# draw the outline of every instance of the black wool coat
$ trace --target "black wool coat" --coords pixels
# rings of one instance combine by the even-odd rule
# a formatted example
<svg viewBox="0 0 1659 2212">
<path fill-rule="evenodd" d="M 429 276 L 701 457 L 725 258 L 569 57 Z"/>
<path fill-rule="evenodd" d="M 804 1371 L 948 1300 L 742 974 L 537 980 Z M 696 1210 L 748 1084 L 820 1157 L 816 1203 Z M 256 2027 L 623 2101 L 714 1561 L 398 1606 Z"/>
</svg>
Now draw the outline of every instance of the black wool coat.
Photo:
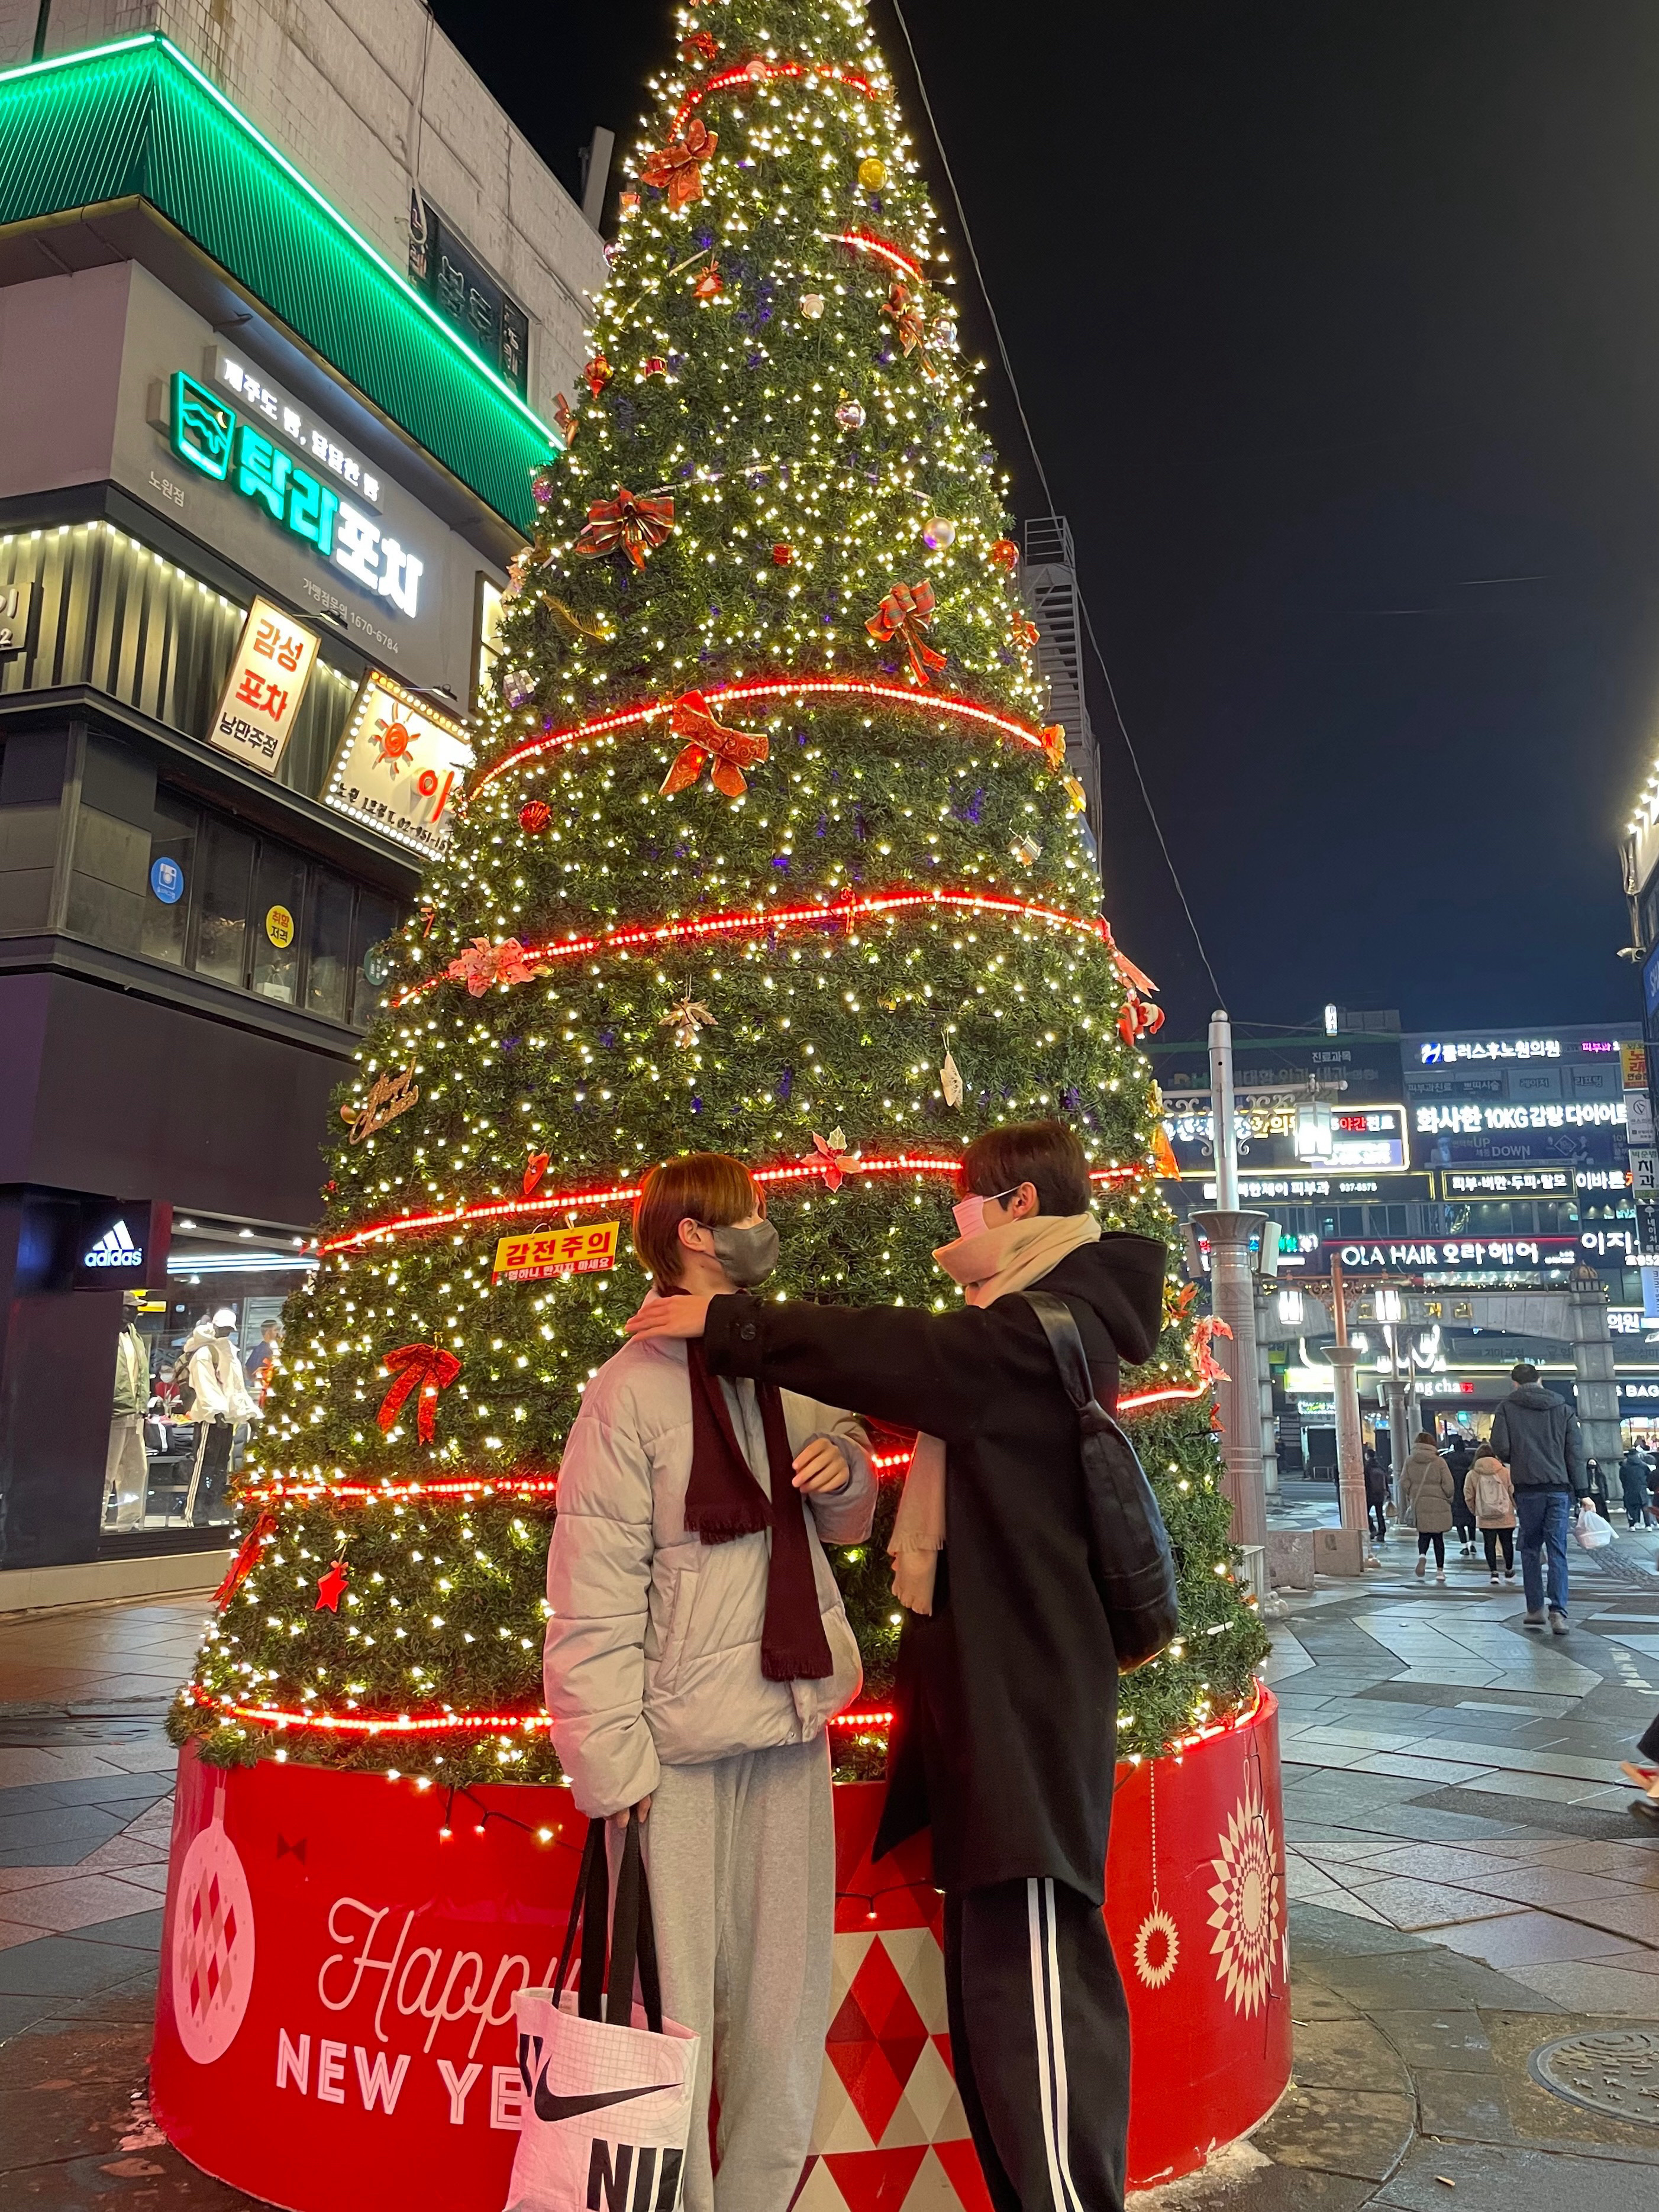
<svg viewBox="0 0 1659 2212">
<path fill-rule="evenodd" d="M 741 1294 L 712 1301 L 704 1346 L 716 1375 L 757 1377 L 940 1437 L 946 1446 L 947 1534 L 931 1617 L 905 1616 L 878 1856 L 931 1822 L 936 1883 L 957 1893 L 1017 1879 L 1052 1877 L 1101 1903 L 1115 1771 L 1118 1667 L 1106 1616 L 1092 1577 L 1078 1422 L 1036 1317 L 1019 1295 L 941 1316 L 902 1308 L 853 1309 L 763 1301 Z M 1115 1232 L 1072 1253 L 1032 1287 L 1062 1297 L 1077 1321 L 1099 1401 L 1115 1405 L 1119 1361 L 1148 1358 L 1160 1332 L 1166 1249 L 1155 1239 Z"/>
</svg>

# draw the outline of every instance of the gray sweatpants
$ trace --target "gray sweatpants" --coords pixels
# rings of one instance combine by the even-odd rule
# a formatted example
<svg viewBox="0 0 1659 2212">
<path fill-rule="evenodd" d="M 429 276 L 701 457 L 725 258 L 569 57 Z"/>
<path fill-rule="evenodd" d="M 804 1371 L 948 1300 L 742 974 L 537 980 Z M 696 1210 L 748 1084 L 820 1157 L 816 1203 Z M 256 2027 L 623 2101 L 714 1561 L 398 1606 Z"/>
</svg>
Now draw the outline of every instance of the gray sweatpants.
<svg viewBox="0 0 1659 2212">
<path fill-rule="evenodd" d="M 684 2172 L 686 2212 L 788 2212 L 809 2148 L 829 2024 L 835 1905 L 835 1844 L 827 1739 L 779 1747 L 703 1765 L 663 1767 L 644 1834 L 665 2013 L 701 2034 L 696 2108 Z M 708 2129 L 711 2081 L 718 2095 L 719 2178 L 712 2171 Z"/>
</svg>

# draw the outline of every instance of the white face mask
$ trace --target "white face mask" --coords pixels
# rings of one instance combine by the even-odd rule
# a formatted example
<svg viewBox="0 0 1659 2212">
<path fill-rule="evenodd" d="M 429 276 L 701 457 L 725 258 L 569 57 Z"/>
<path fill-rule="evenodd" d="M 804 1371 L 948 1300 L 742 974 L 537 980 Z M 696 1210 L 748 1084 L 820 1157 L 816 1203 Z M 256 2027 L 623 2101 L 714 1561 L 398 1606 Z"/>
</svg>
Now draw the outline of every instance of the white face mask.
<svg viewBox="0 0 1659 2212">
<path fill-rule="evenodd" d="M 978 1235 L 985 1230 L 984 1210 L 987 1203 L 1011 1197 L 1019 1187 L 1016 1186 L 1003 1193 L 993 1194 L 990 1200 L 984 1195 L 972 1194 L 956 1204 L 952 1210 L 960 1237 L 964 1239 Z"/>
</svg>

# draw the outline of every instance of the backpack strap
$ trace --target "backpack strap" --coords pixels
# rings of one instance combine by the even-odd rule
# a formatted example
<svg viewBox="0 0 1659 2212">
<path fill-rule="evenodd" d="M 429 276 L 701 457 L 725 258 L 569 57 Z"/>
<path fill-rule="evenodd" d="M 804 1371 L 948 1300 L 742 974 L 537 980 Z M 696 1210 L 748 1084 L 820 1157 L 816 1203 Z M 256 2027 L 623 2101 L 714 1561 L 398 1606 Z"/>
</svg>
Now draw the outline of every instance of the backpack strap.
<svg viewBox="0 0 1659 2212">
<path fill-rule="evenodd" d="M 1020 1294 L 1041 1323 L 1062 1384 L 1073 1407 L 1080 1413 L 1095 1402 L 1095 1395 L 1080 1335 L 1072 1310 L 1060 1297 L 1042 1291 L 1027 1291 Z"/>
</svg>

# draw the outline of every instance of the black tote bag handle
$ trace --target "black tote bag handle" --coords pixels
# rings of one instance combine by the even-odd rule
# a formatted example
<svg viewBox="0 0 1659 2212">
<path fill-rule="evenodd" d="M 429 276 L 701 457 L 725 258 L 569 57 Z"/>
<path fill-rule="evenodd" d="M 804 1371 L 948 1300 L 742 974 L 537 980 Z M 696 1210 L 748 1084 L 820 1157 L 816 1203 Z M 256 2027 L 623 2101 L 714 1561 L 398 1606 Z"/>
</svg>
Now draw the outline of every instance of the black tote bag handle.
<svg viewBox="0 0 1659 2212">
<path fill-rule="evenodd" d="M 617 1883 L 615 1913 L 612 1917 L 605 1819 L 591 1820 L 554 1983 L 555 2004 L 564 1990 L 578 1929 L 583 1936 L 578 1979 L 578 2013 L 584 2019 L 629 2025 L 636 1969 L 642 2003 L 651 2033 L 662 2033 L 660 1984 L 648 1886 L 641 1844 L 641 1822 L 636 1809 L 630 1813 Z M 610 1954 L 607 1977 L 605 1936 L 610 1923 Z"/>
</svg>

